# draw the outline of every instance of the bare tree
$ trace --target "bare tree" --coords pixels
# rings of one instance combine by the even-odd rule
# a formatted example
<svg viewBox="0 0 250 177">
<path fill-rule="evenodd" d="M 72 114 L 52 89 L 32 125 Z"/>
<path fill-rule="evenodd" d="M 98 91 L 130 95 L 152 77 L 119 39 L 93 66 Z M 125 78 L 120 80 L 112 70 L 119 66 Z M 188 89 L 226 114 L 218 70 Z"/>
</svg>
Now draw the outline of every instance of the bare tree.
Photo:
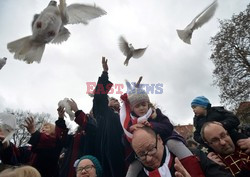
<svg viewBox="0 0 250 177">
<path fill-rule="evenodd" d="M 217 85 L 220 89 L 220 95 L 221 102 L 228 106 L 230 109 L 235 110 L 239 106 L 240 102 L 244 101 L 248 101 L 250 97 L 250 29 L 249 31 L 250 23 L 250 3 L 245 10 L 237 15 L 233 15 L 231 19 L 219 20 L 220 24 L 220 30 L 215 36 L 211 38 L 210 44 L 212 47 L 212 54 L 210 58 L 215 65 L 215 70 L 213 71 L 214 79 L 214 85 Z"/>
<path fill-rule="evenodd" d="M 32 116 L 34 119 L 36 123 L 36 129 L 40 129 L 43 123 L 45 122 L 49 122 L 53 121 L 53 120 L 50 115 L 51 114 L 43 113 L 32 113 L 28 111 L 18 110 L 14 110 L 6 108 L 5 112 L 13 114 L 17 117 L 16 118 L 18 128 L 17 128 L 12 140 L 14 144 L 18 147 L 21 146 L 26 145 L 30 138 L 30 134 L 29 133 L 23 125 L 25 123 L 25 119 L 30 116 Z"/>
</svg>

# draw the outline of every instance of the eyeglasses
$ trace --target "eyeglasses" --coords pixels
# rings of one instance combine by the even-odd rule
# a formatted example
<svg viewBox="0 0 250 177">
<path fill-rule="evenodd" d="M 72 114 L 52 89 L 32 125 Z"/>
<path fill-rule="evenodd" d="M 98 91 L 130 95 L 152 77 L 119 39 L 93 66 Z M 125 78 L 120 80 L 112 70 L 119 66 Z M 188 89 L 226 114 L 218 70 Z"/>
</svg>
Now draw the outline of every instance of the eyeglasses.
<svg viewBox="0 0 250 177">
<path fill-rule="evenodd" d="M 219 144 L 221 140 L 225 140 L 229 135 L 228 132 L 225 132 L 221 133 L 219 138 L 217 137 L 211 139 L 210 142 L 207 143 L 217 145 Z"/>
<path fill-rule="evenodd" d="M 95 168 L 95 166 L 94 165 L 88 165 L 84 167 L 78 167 L 76 170 L 77 173 L 81 173 L 84 169 L 87 173 L 88 172 L 93 168 Z"/>
<path fill-rule="evenodd" d="M 143 153 L 137 154 L 139 155 L 135 154 L 135 158 L 141 161 L 145 161 L 148 155 L 149 156 L 154 156 L 152 155 L 156 154 L 157 150 L 158 139 L 156 134 L 156 143 L 154 147 L 148 151 L 147 151 Z"/>
</svg>

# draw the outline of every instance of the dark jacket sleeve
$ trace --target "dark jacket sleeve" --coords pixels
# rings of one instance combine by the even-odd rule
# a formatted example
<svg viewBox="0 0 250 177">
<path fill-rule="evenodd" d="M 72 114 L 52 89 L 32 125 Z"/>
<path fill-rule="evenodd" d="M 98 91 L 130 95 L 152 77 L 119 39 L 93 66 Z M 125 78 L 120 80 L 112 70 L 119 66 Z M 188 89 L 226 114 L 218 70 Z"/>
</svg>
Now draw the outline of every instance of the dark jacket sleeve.
<svg viewBox="0 0 250 177">
<path fill-rule="evenodd" d="M 231 112 L 224 109 L 220 109 L 222 110 L 217 110 L 220 112 L 224 114 L 225 119 L 220 121 L 223 124 L 224 128 L 228 130 L 233 129 L 237 129 L 240 123 L 239 119 Z"/>
<path fill-rule="evenodd" d="M 102 77 L 99 77 L 96 88 L 95 88 L 93 104 L 93 109 L 94 117 L 97 118 L 98 118 L 97 114 L 102 113 L 106 111 L 108 106 L 108 96 L 107 94 L 111 88 L 113 84 L 109 81 L 108 74 L 108 72 L 104 71 L 103 72 L 101 76 Z"/>
<path fill-rule="evenodd" d="M 7 148 L 3 149 L 0 150 L 0 158 L 3 164 L 14 165 L 26 164 L 30 161 L 29 160 L 31 154 L 30 147 L 26 146 L 25 147 L 21 147 L 17 148 L 14 144 L 10 142 L 10 144 Z"/>
<path fill-rule="evenodd" d="M 81 128 L 85 129 L 86 128 L 87 120 L 87 116 L 82 110 L 78 110 L 75 114 L 75 121 Z"/>
<path fill-rule="evenodd" d="M 156 109 L 156 112 L 157 116 L 155 120 L 153 119 L 151 119 L 150 123 L 152 127 L 152 128 L 156 133 L 160 135 L 162 139 L 166 139 L 167 138 L 171 135 L 172 135 L 173 130 L 173 126 L 171 122 L 169 120 L 167 116 L 163 115 L 159 109 Z"/>
<path fill-rule="evenodd" d="M 202 138 L 201 137 L 199 129 L 198 131 L 199 127 L 197 125 L 197 117 L 193 117 L 195 118 L 192 120 L 194 120 L 193 124 L 195 128 L 195 130 L 193 134 L 194 134 L 193 137 L 194 135 L 194 140 L 199 143 L 201 144 L 205 144 Z"/>
</svg>

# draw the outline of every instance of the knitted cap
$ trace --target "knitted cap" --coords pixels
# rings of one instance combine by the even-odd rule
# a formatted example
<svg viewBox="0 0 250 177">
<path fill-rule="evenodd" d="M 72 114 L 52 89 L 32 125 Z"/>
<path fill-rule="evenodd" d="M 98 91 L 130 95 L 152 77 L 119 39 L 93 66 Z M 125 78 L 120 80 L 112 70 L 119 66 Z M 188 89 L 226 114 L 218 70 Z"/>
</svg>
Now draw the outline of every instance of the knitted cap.
<svg viewBox="0 0 250 177">
<path fill-rule="evenodd" d="M 84 155 L 86 156 L 82 156 L 79 160 L 76 161 L 74 166 L 77 168 L 79 164 L 82 160 L 87 159 L 91 160 L 92 162 L 95 166 L 97 177 L 102 177 L 103 171 L 100 163 L 97 158 L 91 155 Z"/>
<path fill-rule="evenodd" d="M 200 106 L 205 108 L 209 108 L 207 107 L 211 106 L 210 102 L 206 97 L 202 96 L 200 96 L 196 97 L 196 98 L 192 100 L 191 104 L 191 108 L 193 106 Z"/>
<path fill-rule="evenodd" d="M 130 104 L 131 108 L 132 108 L 137 104 L 143 102 L 150 102 L 148 95 L 145 90 L 143 90 L 140 86 L 140 82 L 142 78 L 143 77 L 141 77 L 137 84 L 136 84 L 133 89 L 131 85 L 126 79 L 126 84 L 128 89 L 127 93 L 128 97 L 128 100 Z"/>
</svg>

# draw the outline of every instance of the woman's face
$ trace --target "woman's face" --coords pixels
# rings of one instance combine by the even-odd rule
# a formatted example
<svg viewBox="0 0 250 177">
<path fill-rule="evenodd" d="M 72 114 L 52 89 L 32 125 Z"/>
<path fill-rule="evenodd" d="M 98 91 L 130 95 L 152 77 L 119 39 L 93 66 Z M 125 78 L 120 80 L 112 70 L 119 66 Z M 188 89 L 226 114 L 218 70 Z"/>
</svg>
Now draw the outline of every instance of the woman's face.
<svg viewBox="0 0 250 177">
<path fill-rule="evenodd" d="M 146 114 L 149 108 L 149 103 L 145 101 L 140 103 L 139 103 L 134 106 L 133 110 L 136 115 L 140 117 Z"/>
<path fill-rule="evenodd" d="M 76 170 L 77 177 L 95 177 L 97 176 L 95 167 L 91 160 L 87 159 L 84 159 L 80 161 Z"/>
<path fill-rule="evenodd" d="M 40 130 L 40 132 L 46 134 L 46 135 L 50 135 L 53 134 L 53 130 L 51 126 L 47 124 L 46 124 L 42 126 Z"/>
</svg>

